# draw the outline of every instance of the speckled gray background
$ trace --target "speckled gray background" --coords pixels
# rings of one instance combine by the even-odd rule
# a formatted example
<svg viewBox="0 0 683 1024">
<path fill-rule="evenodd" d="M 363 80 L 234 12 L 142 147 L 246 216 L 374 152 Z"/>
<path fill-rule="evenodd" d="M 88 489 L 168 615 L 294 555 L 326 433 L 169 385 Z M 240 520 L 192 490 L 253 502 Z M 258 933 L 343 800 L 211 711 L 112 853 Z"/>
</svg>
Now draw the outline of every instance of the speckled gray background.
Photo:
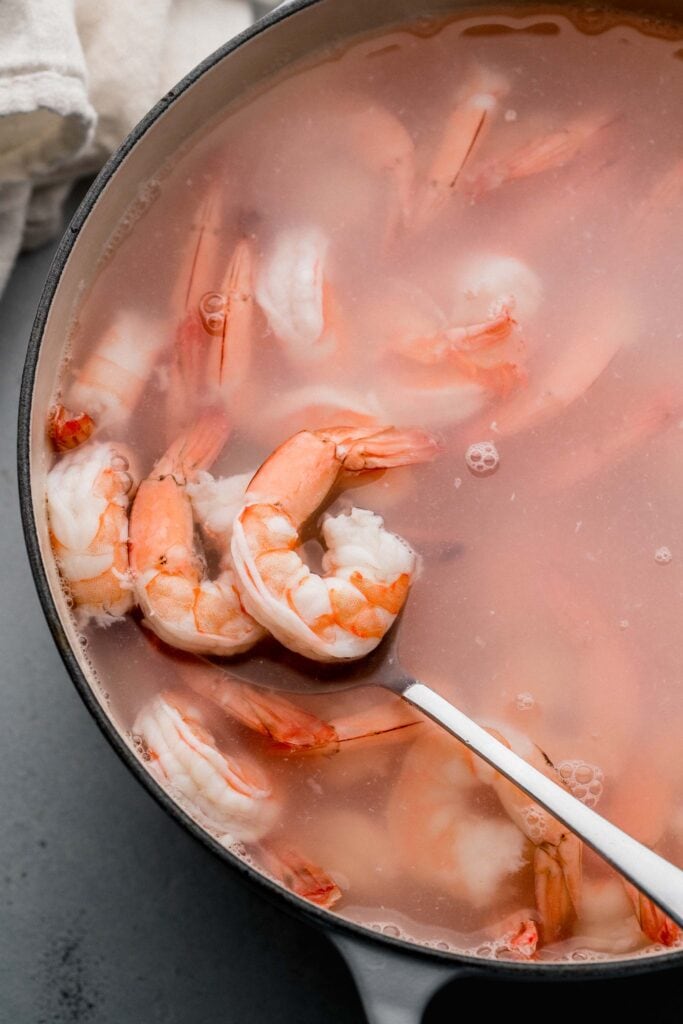
<svg viewBox="0 0 683 1024">
<path fill-rule="evenodd" d="M 21 536 L 15 478 L 15 424 L 19 382 L 31 321 L 53 252 L 49 248 L 21 258 L 0 307 L 0 866 L 0 1024 L 195 1024 L 229 1022 L 244 1024 L 358 1024 L 363 1018 L 350 974 L 328 941 L 247 889 L 157 807 L 107 746 L 73 689 L 51 640 L 34 591 Z M 435 998 L 424 1024 L 453 1021 L 462 999 L 476 994 L 487 1016 L 524 1009 L 525 1017 L 554 1020 L 558 1006 L 568 1013 L 587 1013 L 598 986 L 616 1004 L 645 1005 L 648 1023 L 680 1019 L 682 969 L 663 977 L 603 983 L 511 985 L 470 980 L 452 984 Z"/>
</svg>

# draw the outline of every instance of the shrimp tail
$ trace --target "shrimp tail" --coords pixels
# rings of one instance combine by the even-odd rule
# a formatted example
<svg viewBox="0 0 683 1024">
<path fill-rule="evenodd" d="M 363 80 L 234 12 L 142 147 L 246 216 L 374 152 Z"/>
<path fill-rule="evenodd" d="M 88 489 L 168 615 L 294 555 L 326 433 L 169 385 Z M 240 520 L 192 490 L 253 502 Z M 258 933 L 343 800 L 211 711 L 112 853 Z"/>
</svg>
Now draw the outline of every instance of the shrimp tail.
<svg viewBox="0 0 683 1024">
<path fill-rule="evenodd" d="M 95 429 L 95 421 L 85 412 L 74 413 L 61 404 L 57 404 L 50 411 L 48 422 L 48 433 L 55 449 L 59 452 L 69 451 L 81 445 L 90 438 Z"/>
<path fill-rule="evenodd" d="M 330 909 L 341 899 L 342 893 L 336 883 L 318 866 L 290 847 L 281 847 L 276 849 L 272 848 L 265 851 L 266 866 L 279 881 L 298 896 L 326 909 Z"/>
<path fill-rule="evenodd" d="M 213 464 L 225 444 L 230 433 L 230 423 L 226 414 L 222 409 L 212 409 L 203 414 L 188 430 L 180 434 L 157 463 L 152 474 L 156 479 L 162 479 L 166 476 L 173 475 L 182 483 L 193 479 L 198 470 L 204 469 Z"/>
<path fill-rule="evenodd" d="M 539 942 L 539 934 L 536 922 L 531 919 L 526 919 L 521 921 L 517 929 L 505 937 L 504 941 L 504 945 L 506 949 L 524 959 L 531 959 L 535 955 Z"/>
<path fill-rule="evenodd" d="M 391 427 L 367 434 L 367 428 L 332 428 L 321 433 L 336 441 L 338 452 L 345 470 L 349 472 L 360 472 L 372 469 L 384 469 L 432 461 L 442 451 L 442 446 L 432 434 L 416 428 L 401 429 Z"/>
<path fill-rule="evenodd" d="M 210 676 L 191 670 L 185 678 L 192 688 L 218 705 L 224 713 L 239 721 L 248 728 L 270 739 L 280 746 L 291 751 L 299 751 L 337 746 L 338 740 L 335 728 L 292 702 L 271 692 L 265 692 L 223 674 Z"/>
<path fill-rule="evenodd" d="M 580 840 L 572 834 L 566 834 L 557 847 L 545 842 L 535 849 L 534 859 L 535 892 L 537 905 L 541 918 L 543 939 L 545 943 L 552 943 L 566 937 L 578 911 L 580 903 L 581 871 L 582 848 Z"/>
<path fill-rule="evenodd" d="M 660 943 L 666 947 L 674 945 L 681 936 L 681 928 L 661 910 L 646 896 L 630 883 L 624 882 L 625 887 L 633 905 L 638 921 L 643 932 L 651 941 Z"/>
</svg>

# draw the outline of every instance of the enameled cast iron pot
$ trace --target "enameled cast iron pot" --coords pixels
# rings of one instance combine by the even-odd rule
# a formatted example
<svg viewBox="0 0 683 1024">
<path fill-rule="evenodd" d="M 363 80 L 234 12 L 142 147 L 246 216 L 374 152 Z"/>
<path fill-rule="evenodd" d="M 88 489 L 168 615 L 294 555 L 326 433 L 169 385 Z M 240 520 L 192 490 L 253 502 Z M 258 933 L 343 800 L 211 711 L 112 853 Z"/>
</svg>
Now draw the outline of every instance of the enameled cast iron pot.
<svg viewBox="0 0 683 1024">
<path fill-rule="evenodd" d="M 61 241 L 38 308 L 25 365 L 19 412 L 19 478 L 23 522 L 30 561 L 43 609 L 62 658 L 84 702 L 123 761 L 166 811 L 235 871 L 290 911 L 325 930 L 347 960 L 355 978 L 370 1021 L 374 1024 L 416 1024 L 433 992 L 457 975 L 490 975 L 532 979 L 609 977 L 683 965 L 683 955 L 680 951 L 645 959 L 593 963 L 543 964 L 502 963 L 436 952 L 378 934 L 349 923 L 286 892 L 234 856 L 203 831 L 167 796 L 142 766 L 111 721 L 98 690 L 92 684 L 59 583 L 50 549 L 44 501 L 44 477 L 49 458 L 45 433 L 45 418 L 68 324 L 83 287 L 91 279 L 96 259 L 139 189 L 198 127 L 273 71 L 363 30 L 465 8 L 492 7 L 486 0 L 332 0 L 287 0 L 273 13 L 218 50 L 169 92 L 131 133 L 94 182 Z M 613 7 L 683 22 L 683 0 L 614 0 Z M 508 15 L 522 12 L 522 6 L 513 2 L 500 6 Z M 551 8 L 553 2 L 543 2 L 540 10 Z"/>
</svg>

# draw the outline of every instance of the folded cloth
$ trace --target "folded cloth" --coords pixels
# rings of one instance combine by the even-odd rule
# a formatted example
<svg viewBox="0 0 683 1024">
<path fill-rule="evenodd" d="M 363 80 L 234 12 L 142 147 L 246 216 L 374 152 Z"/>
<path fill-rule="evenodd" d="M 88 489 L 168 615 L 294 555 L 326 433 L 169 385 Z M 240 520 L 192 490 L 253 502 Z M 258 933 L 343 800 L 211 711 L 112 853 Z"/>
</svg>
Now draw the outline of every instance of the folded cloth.
<svg viewBox="0 0 683 1024">
<path fill-rule="evenodd" d="M 96 171 L 145 112 L 191 68 L 254 19 L 252 5 L 243 0 L 0 0 L 0 293 L 20 249 L 38 247 L 60 231 L 62 204 L 75 178 Z"/>
</svg>

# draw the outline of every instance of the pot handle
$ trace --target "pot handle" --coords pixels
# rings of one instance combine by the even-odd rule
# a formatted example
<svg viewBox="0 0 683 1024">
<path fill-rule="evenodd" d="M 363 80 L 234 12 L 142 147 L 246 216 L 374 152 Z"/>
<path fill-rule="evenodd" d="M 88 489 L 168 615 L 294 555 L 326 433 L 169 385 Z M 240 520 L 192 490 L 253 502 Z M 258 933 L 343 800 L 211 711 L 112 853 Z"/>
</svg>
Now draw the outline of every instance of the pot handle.
<svg viewBox="0 0 683 1024">
<path fill-rule="evenodd" d="M 380 946 L 344 935 L 333 934 L 329 936 L 347 964 L 355 981 L 369 1024 L 420 1024 L 425 1009 L 433 996 L 447 982 L 470 973 L 465 967 L 450 967 L 432 962 L 424 958 L 408 954 L 389 946 Z"/>
</svg>

